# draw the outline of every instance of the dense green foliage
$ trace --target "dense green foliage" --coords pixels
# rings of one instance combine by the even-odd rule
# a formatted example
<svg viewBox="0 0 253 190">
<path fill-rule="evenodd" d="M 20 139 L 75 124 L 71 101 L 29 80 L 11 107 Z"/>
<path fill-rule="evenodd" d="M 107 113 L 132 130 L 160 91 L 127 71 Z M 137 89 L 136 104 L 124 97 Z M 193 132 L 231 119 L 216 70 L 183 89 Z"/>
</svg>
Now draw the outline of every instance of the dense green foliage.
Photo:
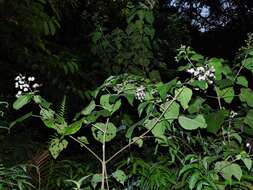
<svg viewBox="0 0 253 190">
<path fill-rule="evenodd" d="M 253 73 L 253 35 L 247 27 L 251 25 L 250 19 L 253 15 L 250 1 L 241 2 L 230 0 L 223 1 L 181 0 L 175 1 L 137 0 L 107 1 L 55 0 L 0 0 L 0 67 L 1 71 L 0 116 L 0 189 L 21 190 L 37 189 L 42 190 L 90 190 L 94 189 L 155 190 L 179 189 L 186 190 L 253 190 L 253 184 L 253 140 L 253 87 L 251 81 Z M 213 40 L 216 36 L 233 28 L 230 34 L 237 34 L 233 42 Z"/>
</svg>

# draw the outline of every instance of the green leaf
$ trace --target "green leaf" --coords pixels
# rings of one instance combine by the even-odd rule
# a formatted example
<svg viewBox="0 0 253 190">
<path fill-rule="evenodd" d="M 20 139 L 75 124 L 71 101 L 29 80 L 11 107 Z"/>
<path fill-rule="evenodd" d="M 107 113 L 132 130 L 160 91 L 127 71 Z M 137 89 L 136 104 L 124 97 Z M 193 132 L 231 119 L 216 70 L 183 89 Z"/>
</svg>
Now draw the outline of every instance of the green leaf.
<svg viewBox="0 0 253 190">
<path fill-rule="evenodd" d="M 234 91 L 233 87 L 227 87 L 229 88 L 225 88 L 221 90 L 222 89 L 216 88 L 216 92 L 218 97 L 223 98 L 226 103 L 231 103 L 234 97 Z"/>
<path fill-rule="evenodd" d="M 246 102 L 248 106 L 253 107 L 253 93 L 251 89 L 247 88 L 241 88 L 239 97 L 242 102 Z"/>
<path fill-rule="evenodd" d="M 79 131 L 82 126 L 83 123 L 83 119 L 76 121 L 68 126 L 68 127 L 65 128 L 64 135 L 70 135 L 74 134 Z"/>
<path fill-rule="evenodd" d="M 190 118 L 183 116 L 179 116 L 178 120 L 180 125 L 185 129 L 188 130 L 194 130 L 200 128 L 206 128 L 207 126 L 205 119 L 203 116 L 203 115 L 200 114 L 198 115 L 194 118 Z"/>
<path fill-rule="evenodd" d="M 85 107 L 85 108 L 81 113 L 84 115 L 88 115 L 93 111 L 96 106 L 95 102 L 93 99 L 87 107 Z"/>
<path fill-rule="evenodd" d="M 224 122 L 226 116 L 223 110 L 219 110 L 219 111 L 212 113 L 209 114 L 205 116 L 205 117 L 207 124 L 207 131 L 214 134 L 218 134 L 217 133 L 221 127 L 221 126 Z"/>
<path fill-rule="evenodd" d="M 180 103 L 183 108 L 186 109 L 188 108 L 188 103 L 190 102 L 192 95 L 192 90 L 189 88 L 183 87 L 181 88 L 176 90 L 175 95 L 176 97 L 178 93 L 180 93 L 177 98 L 177 99 Z"/>
<path fill-rule="evenodd" d="M 144 124 L 144 125 L 147 129 L 151 129 L 152 127 L 151 133 L 152 131 L 152 134 L 156 137 L 158 142 L 160 143 L 161 141 L 162 138 L 163 140 L 165 136 L 164 135 L 165 131 L 169 126 L 168 122 L 164 121 L 165 120 L 158 122 L 155 126 L 153 125 L 157 122 L 157 118 L 155 118 L 151 120 L 146 120 Z"/>
<path fill-rule="evenodd" d="M 113 114 L 115 112 L 121 107 L 121 100 L 118 100 L 113 106 L 111 113 Z"/>
<path fill-rule="evenodd" d="M 28 94 L 24 95 L 23 95 L 18 98 L 13 104 L 13 108 L 16 110 L 18 110 L 30 102 L 32 98 L 32 95 Z"/>
<path fill-rule="evenodd" d="M 236 81 L 236 83 L 243 86 L 247 88 L 248 86 L 248 79 L 247 81 L 246 77 L 242 76 L 239 76 Z"/>
<path fill-rule="evenodd" d="M 49 146 L 49 150 L 54 159 L 55 159 L 59 156 L 60 152 L 66 148 L 68 144 L 68 143 L 65 139 L 61 140 L 59 138 L 55 138 L 51 140 Z"/>
<path fill-rule="evenodd" d="M 244 59 L 242 62 L 242 65 L 247 69 L 252 72 L 253 72 L 253 58 L 246 58 L 248 59 Z"/>
<path fill-rule="evenodd" d="M 209 64 L 209 67 L 213 66 L 215 70 L 215 74 L 216 80 L 221 80 L 222 78 L 222 66 L 223 68 L 222 64 L 223 60 L 221 59 L 215 58 L 211 58 L 209 61 L 208 66 Z"/>
<path fill-rule="evenodd" d="M 102 180 L 102 175 L 100 174 L 94 174 L 91 180 L 92 187 L 95 189 L 98 183 L 100 183 Z"/>
<path fill-rule="evenodd" d="M 169 108 L 167 110 L 164 115 L 164 118 L 170 122 L 171 123 L 176 119 L 178 118 L 179 114 L 180 107 L 179 104 L 174 101 L 173 103 L 170 102 L 174 100 L 172 100 L 170 101 L 165 103 L 161 105 L 160 110 L 161 112 L 165 111 L 165 109 L 169 106 L 167 105 L 171 104 Z"/>
<path fill-rule="evenodd" d="M 134 94 L 127 94 L 125 97 L 127 98 L 128 102 L 132 107 L 133 105 L 133 103 L 135 98 Z"/>
<path fill-rule="evenodd" d="M 85 145 L 89 144 L 89 143 L 86 137 L 85 136 L 84 136 L 77 137 L 78 140 L 84 144 L 87 144 Z M 82 146 L 82 145 L 81 144 L 81 146 Z"/>
<path fill-rule="evenodd" d="M 208 83 L 206 81 L 202 81 L 201 79 L 201 81 L 197 80 L 192 80 L 194 81 L 190 83 L 192 87 L 199 88 L 203 90 L 206 90 L 208 87 Z"/>
<path fill-rule="evenodd" d="M 113 108 L 113 105 L 110 104 L 110 95 L 108 94 L 106 95 L 102 95 L 100 99 L 100 105 L 105 109 L 111 112 Z"/>
<path fill-rule="evenodd" d="M 157 85 L 157 89 L 160 96 L 162 100 L 165 100 L 167 95 L 168 90 L 168 86 L 167 85 L 162 83 L 163 82 L 159 82 Z"/>
<path fill-rule="evenodd" d="M 149 103 L 147 102 L 144 102 L 140 103 L 137 109 L 138 109 L 138 111 L 139 117 L 140 117 L 142 113 Z"/>
<path fill-rule="evenodd" d="M 220 161 L 215 164 L 215 170 L 221 174 L 222 175 L 224 179 L 229 180 L 231 183 L 232 177 L 233 175 L 239 182 L 242 176 L 242 172 L 241 168 L 238 164 L 232 163 L 228 161 Z"/>
<path fill-rule="evenodd" d="M 124 185 L 125 180 L 126 182 L 127 177 L 125 173 L 123 173 L 125 172 L 121 170 L 117 170 L 113 173 L 112 174 L 112 175 L 116 180 L 117 181 L 123 185 Z"/>
<path fill-rule="evenodd" d="M 246 158 L 243 158 L 241 159 L 244 163 L 248 170 L 250 171 L 252 167 L 252 161 L 250 157 Z"/>
<path fill-rule="evenodd" d="M 206 100 L 200 97 L 197 97 L 191 105 L 189 105 L 188 112 L 191 114 L 199 112 L 200 109 L 202 105 L 205 101 Z"/>
<path fill-rule="evenodd" d="M 95 139 L 100 142 L 101 142 L 102 144 L 104 139 L 106 143 L 107 142 L 108 142 L 112 140 L 116 135 L 117 129 L 114 124 L 109 122 L 108 124 L 101 123 L 97 123 L 92 126 L 92 133 Z M 104 138 L 104 132 L 105 134 L 105 140 Z"/>
<path fill-rule="evenodd" d="M 244 120 L 244 123 L 248 125 L 252 128 L 253 128 L 253 110 L 252 109 L 248 111 L 246 116 Z"/>
<path fill-rule="evenodd" d="M 191 190 L 194 189 L 194 188 L 196 184 L 200 178 L 200 173 L 198 172 L 194 172 L 196 173 L 193 173 L 189 180 L 189 187 Z"/>
</svg>

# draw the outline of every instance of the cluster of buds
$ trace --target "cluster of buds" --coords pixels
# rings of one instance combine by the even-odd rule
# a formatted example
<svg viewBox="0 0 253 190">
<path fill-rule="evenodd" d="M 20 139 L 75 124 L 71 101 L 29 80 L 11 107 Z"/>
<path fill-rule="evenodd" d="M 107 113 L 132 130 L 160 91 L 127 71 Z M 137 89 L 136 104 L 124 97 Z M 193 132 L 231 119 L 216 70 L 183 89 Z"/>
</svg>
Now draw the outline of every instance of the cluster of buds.
<svg viewBox="0 0 253 190">
<path fill-rule="evenodd" d="M 35 81 L 35 77 L 31 76 L 27 77 L 21 74 L 20 74 L 16 77 L 15 78 L 15 88 L 19 89 L 18 90 L 17 94 L 16 95 L 17 98 L 21 96 L 23 93 L 32 92 L 32 91 L 37 89 L 37 88 L 41 86 L 39 84 L 34 82 Z"/>
<path fill-rule="evenodd" d="M 136 93 L 135 98 L 140 101 L 143 102 L 141 101 L 145 100 L 145 87 L 142 85 L 136 89 Z"/>
<path fill-rule="evenodd" d="M 188 73 L 193 74 L 193 76 L 197 78 L 200 81 L 205 81 L 209 83 L 207 84 L 213 84 L 214 78 L 215 80 L 215 74 L 214 76 L 215 70 L 213 66 L 209 67 L 210 66 L 206 65 L 203 68 L 202 66 L 200 67 L 192 68 L 187 70 Z"/>
</svg>

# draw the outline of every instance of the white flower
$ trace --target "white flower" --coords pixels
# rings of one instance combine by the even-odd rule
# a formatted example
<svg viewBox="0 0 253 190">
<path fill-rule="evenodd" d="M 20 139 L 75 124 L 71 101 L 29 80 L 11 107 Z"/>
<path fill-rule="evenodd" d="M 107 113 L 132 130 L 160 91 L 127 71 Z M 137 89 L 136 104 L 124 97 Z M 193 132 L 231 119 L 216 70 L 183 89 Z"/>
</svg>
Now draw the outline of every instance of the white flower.
<svg viewBox="0 0 253 190">
<path fill-rule="evenodd" d="M 28 77 L 28 81 L 34 81 L 35 79 L 35 77 L 31 76 L 33 77 Z"/>
<path fill-rule="evenodd" d="M 34 88 L 34 89 L 39 87 L 40 85 L 38 83 L 34 83 L 36 84 L 33 84 L 32 88 Z"/>
<path fill-rule="evenodd" d="M 232 110 L 230 113 L 230 118 L 233 118 L 239 114 L 237 113 L 236 112 Z"/>
<path fill-rule="evenodd" d="M 215 75 L 214 74 L 215 70 L 213 66 L 209 67 L 210 66 L 206 65 L 204 67 L 202 66 L 194 68 L 191 68 L 187 70 L 187 72 L 193 74 L 194 77 L 198 77 L 196 78 L 200 81 L 205 81 L 209 84 L 213 84 L 213 80 L 215 79 Z"/>
<path fill-rule="evenodd" d="M 145 87 L 142 85 L 136 89 L 136 93 L 135 98 L 140 101 L 143 102 L 141 101 L 145 100 Z"/>
<path fill-rule="evenodd" d="M 192 69 L 188 69 L 187 72 L 193 74 L 195 72 L 194 68 L 190 68 Z"/>
</svg>

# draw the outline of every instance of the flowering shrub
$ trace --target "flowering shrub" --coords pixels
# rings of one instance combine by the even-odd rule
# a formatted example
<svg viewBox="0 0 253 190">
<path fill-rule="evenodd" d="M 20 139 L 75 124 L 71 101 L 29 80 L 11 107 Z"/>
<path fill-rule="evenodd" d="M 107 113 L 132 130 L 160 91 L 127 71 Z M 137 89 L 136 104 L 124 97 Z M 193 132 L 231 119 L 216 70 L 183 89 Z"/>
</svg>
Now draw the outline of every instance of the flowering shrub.
<svg viewBox="0 0 253 190">
<path fill-rule="evenodd" d="M 102 189 L 111 189 L 110 182 L 114 180 L 113 186 L 117 189 L 127 188 L 146 189 L 215 189 L 224 190 L 228 188 L 233 189 L 252 189 L 253 180 L 251 144 L 247 140 L 253 133 L 253 101 L 253 93 L 248 83 L 247 76 L 242 75 L 243 70 L 253 72 L 253 47 L 245 47 L 241 54 L 245 54 L 245 58 L 232 69 L 223 59 L 212 58 L 208 59 L 186 47 L 182 46 L 176 59 L 180 63 L 186 63 L 178 68 L 178 72 L 191 74 L 184 80 L 177 77 L 166 83 L 152 81 L 142 77 L 127 74 L 109 77 L 101 86 L 91 93 L 92 100 L 69 124 L 62 115 L 54 111 L 48 102 L 35 92 L 31 90 L 20 96 L 14 104 L 14 109 L 19 109 L 29 102 L 34 101 L 40 107 L 40 117 L 46 127 L 53 129 L 57 134 L 50 140 L 49 149 L 53 157 L 57 158 L 61 151 L 68 147 L 69 139 L 77 142 L 94 156 L 101 165 L 101 172 L 93 174 L 91 181 L 91 187 L 96 188 L 100 182 Z M 144 162 L 137 162 L 133 156 L 124 157 L 115 172 L 113 166 L 109 166 L 112 175 L 108 174 L 108 167 L 112 160 L 116 159 L 130 147 L 141 148 L 145 145 L 144 141 L 151 141 L 155 146 L 154 155 L 160 154 L 161 163 L 164 168 L 153 170 Z M 94 140 L 102 145 L 101 150 L 102 154 L 98 155 L 92 148 L 90 135 L 76 133 L 84 126 L 90 129 Z M 116 140 L 125 144 L 114 152 L 107 152 L 108 144 L 112 145 Z M 135 171 L 137 166 L 142 168 L 142 172 Z M 166 179 L 162 178 L 162 174 L 167 175 Z M 174 181 L 166 180 L 171 177 Z M 147 177 L 146 170 L 150 172 Z M 201 90 L 195 92 L 196 88 Z M 131 107 L 131 112 L 127 109 Z M 27 83 L 22 81 L 23 85 Z"/>
</svg>

